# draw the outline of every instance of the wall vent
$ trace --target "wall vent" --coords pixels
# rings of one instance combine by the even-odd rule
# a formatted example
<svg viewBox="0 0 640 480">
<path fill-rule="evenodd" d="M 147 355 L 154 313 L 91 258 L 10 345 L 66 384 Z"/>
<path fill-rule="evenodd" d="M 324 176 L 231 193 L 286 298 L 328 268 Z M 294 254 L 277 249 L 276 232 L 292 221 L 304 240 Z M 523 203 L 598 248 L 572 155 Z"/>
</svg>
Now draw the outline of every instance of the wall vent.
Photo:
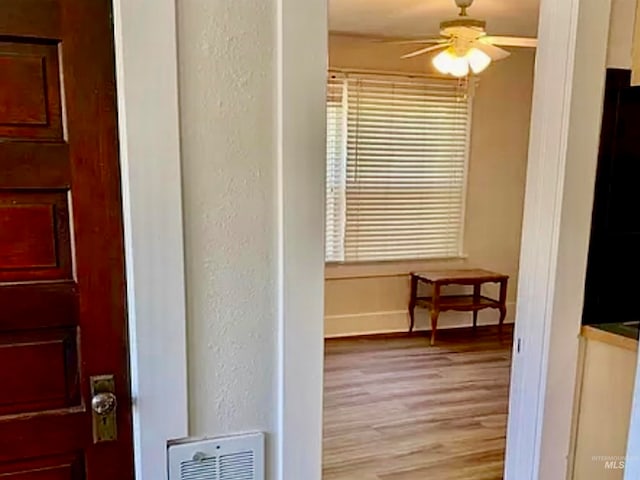
<svg viewBox="0 0 640 480">
<path fill-rule="evenodd" d="M 264 480 L 264 435 L 260 433 L 250 434 L 201 440 L 188 440 L 176 442 L 168 446 L 169 480 Z"/>
</svg>

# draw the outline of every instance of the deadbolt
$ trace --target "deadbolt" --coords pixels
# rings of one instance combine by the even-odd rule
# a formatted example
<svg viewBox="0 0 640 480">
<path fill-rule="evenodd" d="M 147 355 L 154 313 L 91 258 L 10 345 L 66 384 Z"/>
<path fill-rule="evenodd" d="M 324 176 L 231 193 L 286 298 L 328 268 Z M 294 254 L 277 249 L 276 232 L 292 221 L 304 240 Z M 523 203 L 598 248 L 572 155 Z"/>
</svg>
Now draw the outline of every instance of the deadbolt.
<svg viewBox="0 0 640 480">
<path fill-rule="evenodd" d="M 90 377 L 91 387 L 91 405 L 93 421 L 93 435 L 94 443 L 113 441 L 117 440 L 117 418 L 116 414 L 117 404 L 117 398 L 115 394 L 115 383 L 113 375 L 102 375 Z"/>
</svg>

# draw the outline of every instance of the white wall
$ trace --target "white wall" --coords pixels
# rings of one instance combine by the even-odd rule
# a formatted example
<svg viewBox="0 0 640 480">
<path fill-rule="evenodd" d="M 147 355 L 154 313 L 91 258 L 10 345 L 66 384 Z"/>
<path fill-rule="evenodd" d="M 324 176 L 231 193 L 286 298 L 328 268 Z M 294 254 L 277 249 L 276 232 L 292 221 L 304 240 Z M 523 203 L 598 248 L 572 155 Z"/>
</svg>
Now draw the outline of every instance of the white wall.
<svg viewBox="0 0 640 480">
<path fill-rule="evenodd" d="M 276 1 L 239 1 L 183 0 L 177 2 L 178 47 L 186 265 L 190 436 L 216 435 L 261 429 L 269 433 L 269 458 L 274 459 L 274 433 L 277 429 L 277 299 L 276 126 Z M 270 478 L 275 478 L 275 464 L 272 460 Z"/>
<path fill-rule="evenodd" d="M 460 264 L 487 268 L 510 274 L 508 322 L 514 319 L 526 168 L 535 50 L 513 49 L 511 57 L 493 65 L 481 75 L 474 102 L 470 155 L 464 245 L 468 259 L 447 265 Z M 443 264 L 437 263 L 397 267 L 381 276 L 374 276 L 375 269 L 348 269 L 330 266 L 326 268 L 325 335 L 330 336 L 398 331 L 407 329 L 407 307 L 409 292 L 408 270 Z M 426 56 L 403 60 L 399 57 L 416 47 L 374 43 L 368 39 L 333 34 L 330 38 L 329 61 L 331 67 L 417 73 L 432 73 L 431 65 Z M 442 327 L 470 325 L 470 314 L 447 312 L 440 317 Z M 491 309 L 480 313 L 480 323 L 497 323 L 498 314 Z M 418 308 L 417 328 L 428 328 L 427 315 Z M 338 278 L 342 276 L 357 278 Z"/>
</svg>

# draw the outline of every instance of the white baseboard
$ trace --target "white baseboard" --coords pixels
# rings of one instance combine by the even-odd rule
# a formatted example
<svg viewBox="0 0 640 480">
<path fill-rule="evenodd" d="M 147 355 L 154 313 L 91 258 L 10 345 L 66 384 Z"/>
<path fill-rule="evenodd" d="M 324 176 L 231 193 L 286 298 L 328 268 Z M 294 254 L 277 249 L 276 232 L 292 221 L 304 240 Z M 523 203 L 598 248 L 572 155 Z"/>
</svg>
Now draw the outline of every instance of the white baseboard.
<svg viewBox="0 0 640 480">
<path fill-rule="evenodd" d="M 376 334 L 404 332 L 408 331 L 409 325 L 409 316 L 407 310 L 395 311 L 371 312 L 359 314 L 335 315 L 325 316 L 325 338 L 332 338 Z M 439 316 L 438 329 L 472 327 L 472 312 L 444 312 Z M 494 309 L 486 309 L 479 312 L 478 319 L 478 325 L 498 325 L 499 313 Z M 430 325 L 427 310 L 420 308 L 416 308 L 415 319 L 415 330 L 421 331 L 430 330 Z M 508 303 L 505 323 L 513 323 L 515 318 L 515 303 Z"/>
</svg>

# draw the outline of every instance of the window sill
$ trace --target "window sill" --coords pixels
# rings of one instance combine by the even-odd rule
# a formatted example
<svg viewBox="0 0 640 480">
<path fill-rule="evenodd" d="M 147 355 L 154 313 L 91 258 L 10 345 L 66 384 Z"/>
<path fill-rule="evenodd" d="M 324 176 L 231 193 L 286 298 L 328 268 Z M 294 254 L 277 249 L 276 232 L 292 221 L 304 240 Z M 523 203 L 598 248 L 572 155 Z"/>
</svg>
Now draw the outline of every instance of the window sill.
<svg viewBox="0 0 640 480">
<path fill-rule="evenodd" d="M 384 277 L 391 277 L 409 275 L 412 271 L 416 271 L 430 269 L 448 268 L 465 266 L 467 257 L 468 256 L 464 255 L 459 257 L 446 259 L 400 261 L 372 262 L 344 263 L 325 263 L 325 280 L 333 280 L 359 278 Z"/>
</svg>

